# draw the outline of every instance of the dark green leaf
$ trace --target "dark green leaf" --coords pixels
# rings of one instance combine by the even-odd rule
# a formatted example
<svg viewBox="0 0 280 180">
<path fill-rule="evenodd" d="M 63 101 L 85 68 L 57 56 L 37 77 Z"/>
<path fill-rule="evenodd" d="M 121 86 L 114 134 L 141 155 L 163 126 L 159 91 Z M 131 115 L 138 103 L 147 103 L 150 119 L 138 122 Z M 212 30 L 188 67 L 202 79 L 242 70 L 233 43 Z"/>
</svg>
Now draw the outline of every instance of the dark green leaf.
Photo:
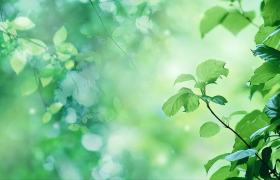
<svg viewBox="0 0 280 180">
<path fill-rule="evenodd" d="M 189 81 L 192 80 L 196 81 L 195 77 L 193 75 L 189 74 L 182 74 L 178 76 L 174 83 L 174 85 L 179 82 Z"/>
<path fill-rule="evenodd" d="M 248 149 L 246 150 L 241 150 L 233 153 L 225 157 L 226 160 L 230 161 L 234 161 L 245 158 L 245 157 L 249 157 L 255 154 L 256 153 L 258 152 L 254 149 Z"/>
<path fill-rule="evenodd" d="M 265 179 L 269 179 L 271 178 L 268 167 L 265 165 L 269 164 L 269 163 L 271 156 L 272 151 L 271 147 L 267 147 L 263 149 L 262 152 L 262 158 L 263 162 L 260 168 L 259 173 L 261 177 Z"/>
<path fill-rule="evenodd" d="M 229 69 L 224 68 L 225 64 L 225 62 L 214 60 L 210 59 L 212 60 L 208 60 L 198 65 L 197 69 L 196 70 L 197 77 L 202 81 L 210 83 L 214 83 L 219 77 L 220 79 L 223 74 L 223 76 L 227 76 L 229 71 L 227 70 Z"/>
<path fill-rule="evenodd" d="M 211 101 L 218 104 L 223 105 L 225 105 L 225 103 L 229 102 L 222 96 L 217 95 L 217 96 L 212 97 L 212 100 Z"/>
<path fill-rule="evenodd" d="M 265 5 L 262 13 L 264 21 L 264 26 L 276 26 L 280 25 L 280 1 L 278 0 L 268 0 Z"/>
<path fill-rule="evenodd" d="M 254 176 L 254 172 L 255 164 L 257 157 L 255 156 L 253 157 L 251 157 L 248 159 L 246 172 L 245 176 L 247 180 L 253 180 Z"/>
<path fill-rule="evenodd" d="M 207 173 L 208 173 L 210 169 L 213 165 L 215 163 L 219 160 L 224 159 L 228 154 L 229 156 L 229 153 L 225 153 L 225 154 L 220 155 L 208 161 L 207 164 L 204 165 L 206 172 Z"/>
<path fill-rule="evenodd" d="M 252 85 L 258 85 L 262 83 L 264 83 L 275 76 L 280 72 L 280 70 L 279 66 L 269 62 L 265 62 L 265 63 L 255 70 L 254 74 L 251 78 L 250 81 Z"/>
<path fill-rule="evenodd" d="M 228 13 L 227 10 L 221 7 L 217 6 L 210 8 L 205 13 L 203 18 L 200 23 L 200 28 L 201 36 L 204 37 L 204 35 L 211 31 L 214 28 L 221 23 Z"/>
<path fill-rule="evenodd" d="M 280 64 L 280 51 L 279 51 L 264 44 L 257 44 L 256 46 L 256 50 L 252 50 L 252 51 L 255 57 L 256 56 L 260 56 L 260 58 L 264 59 L 266 61 L 271 62 L 278 65 Z"/>
<path fill-rule="evenodd" d="M 264 110 L 268 117 L 272 119 L 273 118 L 279 118 L 280 116 L 280 93 L 277 94 L 270 98 L 266 105 L 265 104 L 265 108 Z"/>
<path fill-rule="evenodd" d="M 200 128 L 200 132 L 199 132 L 201 137 L 208 138 L 213 136 L 219 133 L 220 129 L 220 126 L 217 124 L 213 122 L 207 122 L 203 124 Z"/>
</svg>

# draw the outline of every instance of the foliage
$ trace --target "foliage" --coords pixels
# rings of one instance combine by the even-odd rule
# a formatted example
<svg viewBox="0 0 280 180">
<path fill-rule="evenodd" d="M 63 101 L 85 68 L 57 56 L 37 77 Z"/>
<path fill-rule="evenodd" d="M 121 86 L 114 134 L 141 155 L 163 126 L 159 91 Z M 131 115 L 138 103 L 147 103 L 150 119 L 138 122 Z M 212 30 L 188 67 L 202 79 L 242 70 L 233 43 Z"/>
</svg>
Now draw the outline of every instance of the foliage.
<svg viewBox="0 0 280 180">
<path fill-rule="evenodd" d="M 213 164 L 220 159 L 224 159 L 230 162 L 230 165 L 222 167 L 215 172 L 209 179 L 280 179 L 280 170 L 278 164 L 280 160 L 278 155 L 279 147 L 279 124 L 280 92 L 270 98 L 262 111 L 256 110 L 249 113 L 242 111 L 232 113 L 229 117 L 239 113 L 246 114 L 237 124 L 235 128 L 229 126 L 229 118 L 224 118 L 220 119 L 213 111 L 210 106 L 211 102 L 222 105 L 228 102 L 224 97 L 217 95 L 213 97 L 208 96 L 205 89 L 212 84 L 216 84 L 217 79 L 228 75 L 228 69 L 225 68 L 225 62 L 210 59 L 197 66 L 196 73 L 196 77 L 189 74 L 185 74 L 181 75 L 176 79 L 175 83 L 184 81 L 195 80 L 194 88 L 198 88 L 201 93 L 195 93 L 190 89 L 184 87 L 178 93 L 167 100 L 164 104 L 162 108 L 167 116 L 173 116 L 179 111 L 181 107 L 184 107 L 186 112 L 190 112 L 185 107 L 196 105 L 191 111 L 196 110 L 199 105 L 197 101 L 204 102 L 211 113 L 223 126 L 235 134 L 235 142 L 231 153 L 222 154 L 211 160 L 205 166 L 207 174 Z M 256 69 L 248 84 L 251 88 L 250 99 L 257 90 L 266 93 L 279 83 L 279 75 L 280 71 L 279 67 L 280 61 L 279 41 L 280 5 L 278 0 L 267 0 L 262 2 L 261 9 L 264 22 L 255 37 L 256 49 L 252 51 L 254 56 L 258 56 L 265 61 L 260 67 Z M 254 17 L 254 12 L 244 12 L 242 8 L 241 0 L 236 1 L 231 1 L 231 6 L 235 3 L 239 5 L 237 9 L 229 11 L 222 7 L 217 6 L 207 10 L 200 24 L 200 30 L 202 37 L 220 24 L 234 34 L 236 34 L 242 29 L 250 23 L 255 25 L 252 21 Z M 206 138 L 219 134 L 220 128 L 215 122 L 207 122 L 200 127 L 200 136 Z M 189 98 L 190 95 L 196 99 Z M 243 175 L 241 171 L 247 172 Z M 185 89 L 188 91 L 181 91 Z"/>
</svg>

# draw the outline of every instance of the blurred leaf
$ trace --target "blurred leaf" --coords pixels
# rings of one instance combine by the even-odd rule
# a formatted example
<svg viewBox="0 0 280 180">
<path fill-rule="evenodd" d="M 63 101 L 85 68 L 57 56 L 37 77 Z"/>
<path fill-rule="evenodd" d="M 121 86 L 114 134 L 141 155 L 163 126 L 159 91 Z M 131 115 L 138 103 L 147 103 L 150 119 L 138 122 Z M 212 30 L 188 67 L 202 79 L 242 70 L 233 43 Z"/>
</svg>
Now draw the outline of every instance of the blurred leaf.
<svg viewBox="0 0 280 180">
<path fill-rule="evenodd" d="M 81 126 L 80 128 L 82 133 L 87 134 L 85 133 L 89 133 L 89 129 L 85 126 Z"/>
<path fill-rule="evenodd" d="M 248 157 L 253 155 L 258 152 L 254 149 L 246 149 L 248 150 L 243 150 L 237 151 L 225 157 L 225 160 L 232 161 L 234 161 L 245 158 L 246 157 Z"/>
<path fill-rule="evenodd" d="M 225 154 L 220 155 L 208 161 L 206 165 L 204 165 L 205 169 L 206 169 L 206 173 L 208 173 L 210 169 L 213 165 L 214 164 L 219 160 L 223 159 L 222 160 L 228 155 L 229 155 L 229 153 L 225 153 Z"/>
<path fill-rule="evenodd" d="M 179 75 L 176 79 L 174 83 L 174 85 L 179 82 L 189 81 L 192 80 L 196 81 L 195 77 L 193 75 L 189 74 L 183 74 Z"/>
<path fill-rule="evenodd" d="M 38 86 L 36 82 L 35 77 L 30 77 L 25 80 L 24 81 L 21 86 L 21 92 L 23 96 L 27 96 L 33 93 L 37 90 Z"/>
<path fill-rule="evenodd" d="M 53 41 L 56 46 L 57 46 L 59 45 L 66 40 L 67 36 L 67 31 L 65 27 L 63 26 L 54 34 Z"/>
<path fill-rule="evenodd" d="M 40 78 L 43 88 L 44 87 L 48 85 L 49 85 L 53 78 L 54 77 L 51 77 L 47 78 Z"/>
<path fill-rule="evenodd" d="M 229 69 L 224 68 L 225 64 L 225 63 L 221 61 L 214 60 L 210 59 L 212 60 L 208 60 L 198 65 L 197 69 L 196 70 L 197 77 L 201 80 L 205 82 L 212 83 L 214 83 L 219 77 L 220 79 L 223 74 L 223 76 L 227 76 L 229 71 L 227 70 Z"/>
<path fill-rule="evenodd" d="M 48 65 L 41 70 L 40 73 L 40 77 L 44 78 L 48 78 L 54 76 L 56 69 L 50 64 Z"/>
<path fill-rule="evenodd" d="M 58 46 L 57 44 L 57 49 L 60 53 L 65 54 L 69 54 L 73 55 L 73 56 L 78 54 L 78 52 L 76 48 L 72 43 L 67 42 L 64 42 L 60 43 Z"/>
<path fill-rule="evenodd" d="M 264 25 L 261 25 L 259 29 L 259 30 L 255 36 L 254 42 L 255 40 L 256 45 L 259 44 L 263 44 L 265 40 L 268 42 L 271 40 L 268 39 L 267 41 L 266 39 L 269 38 L 267 37 L 271 35 L 275 29 L 275 27 L 270 27 L 268 26 L 264 27 Z M 271 47 L 273 46 L 269 45 L 270 43 L 267 44 L 265 43 L 267 45 Z"/>
<path fill-rule="evenodd" d="M 61 109 L 63 105 L 59 102 L 55 103 L 53 103 L 48 109 L 49 112 L 53 114 L 55 114 Z"/>
<path fill-rule="evenodd" d="M 230 166 L 226 166 L 222 167 L 215 172 L 214 172 L 210 178 L 210 180 L 219 180 L 226 179 L 230 174 Z"/>
<path fill-rule="evenodd" d="M 120 109 L 122 105 L 120 100 L 116 97 L 114 97 L 113 104 L 116 109 Z"/>
<path fill-rule="evenodd" d="M 47 112 L 43 115 L 42 120 L 42 122 L 45 123 L 49 122 L 51 120 L 52 116 L 52 114 L 48 112 Z"/>
<path fill-rule="evenodd" d="M 12 22 L 13 26 L 18 30 L 24 31 L 27 30 L 31 29 L 35 27 L 35 25 L 29 18 L 25 17 L 19 17 L 15 18 Z"/>
<path fill-rule="evenodd" d="M 248 12 L 244 12 L 244 16 L 242 15 L 237 11 L 232 11 L 234 12 L 231 12 L 227 15 L 222 23 L 223 26 L 230 31 L 233 35 L 237 35 L 240 31 L 250 24 L 250 21 L 244 17 L 246 17 L 250 19 L 250 20 L 254 19 L 255 15 L 255 12 L 253 11 Z"/>
<path fill-rule="evenodd" d="M 280 25 L 280 13 L 279 9 L 280 5 L 280 1 L 278 0 L 268 0 L 265 5 L 262 13 L 264 21 L 264 26 L 276 26 Z"/>
<path fill-rule="evenodd" d="M 242 111 L 236 111 L 230 114 L 229 117 L 230 118 L 231 118 L 236 115 L 244 115 L 248 113 L 245 111 L 240 110 Z"/>
<path fill-rule="evenodd" d="M 82 121 L 85 125 L 87 123 L 88 119 L 85 115 L 82 119 Z"/>
<path fill-rule="evenodd" d="M 71 124 L 68 128 L 69 130 L 74 131 L 78 131 L 80 127 L 80 125 L 76 124 Z"/>
<path fill-rule="evenodd" d="M 23 52 L 29 55 L 40 55 L 46 51 L 46 49 L 45 51 L 46 46 L 43 42 L 37 39 L 30 39 L 28 40 L 21 38 L 18 39 L 19 47 L 17 48 Z"/>
<path fill-rule="evenodd" d="M 216 6 L 209 9 L 205 12 L 204 16 L 200 22 L 200 32 L 202 37 L 203 37 L 214 28 L 222 22 L 225 17 L 226 17 L 228 13 L 227 10 L 222 7 L 218 6 Z"/>
<path fill-rule="evenodd" d="M 13 55 L 11 59 L 10 60 L 11 65 L 14 71 L 15 71 L 18 75 L 20 71 L 21 72 L 24 67 L 26 63 L 26 57 L 21 53 L 17 50 L 16 49 L 13 53 Z"/>
<path fill-rule="evenodd" d="M 260 44 L 256 45 L 256 50 L 252 50 L 252 51 L 254 55 L 254 56 L 258 56 L 266 61 L 279 65 L 280 63 L 280 51 L 279 51 L 275 49 L 265 45 L 266 44 Z"/>
<path fill-rule="evenodd" d="M 251 78 L 250 81 L 252 85 L 259 85 L 259 84 L 267 82 L 267 81 L 275 76 L 280 72 L 280 68 L 274 64 L 269 62 L 265 62 L 265 63 L 255 70 L 254 74 Z"/>
<path fill-rule="evenodd" d="M 201 137 L 208 138 L 213 136 L 219 133 L 220 129 L 220 126 L 217 124 L 213 122 L 207 122 L 203 124 L 200 128 L 200 132 L 199 132 Z"/>
</svg>

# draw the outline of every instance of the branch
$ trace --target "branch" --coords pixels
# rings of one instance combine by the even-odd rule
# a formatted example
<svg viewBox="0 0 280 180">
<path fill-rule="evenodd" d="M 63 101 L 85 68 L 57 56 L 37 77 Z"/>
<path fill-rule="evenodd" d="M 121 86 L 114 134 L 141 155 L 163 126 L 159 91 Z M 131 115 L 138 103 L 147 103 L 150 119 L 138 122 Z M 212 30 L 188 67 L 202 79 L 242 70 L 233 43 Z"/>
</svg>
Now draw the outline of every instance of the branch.
<svg viewBox="0 0 280 180">
<path fill-rule="evenodd" d="M 93 0 L 90 0 L 90 2 L 95 12 L 98 16 L 98 18 L 99 18 L 104 29 L 106 33 L 112 41 L 123 53 L 130 61 L 135 69 L 137 70 L 137 69 L 133 61 L 129 56 L 117 43 L 112 37 L 105 26 L 103 21 L 100 15 L 97 11 L 92 1 Z"/>
<path fill-rule="evenodd" d="M 210 111 L 212 114 L 213 115 L 214 115 L 217 120 L 221 122 L 224 126 L 230 130 L 238 137 L 243 141 L 246 146 L 250 149 L 252 148 L 239 134 L 228 125 L 223 122 L 213 111 L 210 107 L 208 102 L 206 102 L 207 106 L 207 107 Z M 256 157 L 261 161 L 262 161 L 263 165 L 264 163 L 270 171 L 270 172 L 274 174 L 276 178 L 280 180 L 279 176 L 277 174 L 274 170 L 270 168 L 268 164 L 265 162 L 264 161 L 257 153 L 255 153 Z"/>
</svg>

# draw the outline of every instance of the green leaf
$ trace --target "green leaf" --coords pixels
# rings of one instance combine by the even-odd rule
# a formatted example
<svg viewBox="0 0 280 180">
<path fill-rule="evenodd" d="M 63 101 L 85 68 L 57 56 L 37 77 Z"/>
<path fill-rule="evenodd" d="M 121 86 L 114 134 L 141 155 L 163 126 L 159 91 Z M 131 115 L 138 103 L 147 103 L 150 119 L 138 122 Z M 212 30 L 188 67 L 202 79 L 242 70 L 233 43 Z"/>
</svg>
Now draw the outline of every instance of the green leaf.
<svg viewBox="0 0 280 180">
<path fill-rule="evenodd" d="M 190 94 L 186 97 L 185 102 L 183 105 L 184 107 L 184 112 L 193 112 L 195 110 L 199 107 L 199 99 L 196 95 L 192 94 Z"/>
<path fill-rule="evenodd" d="M 37 90 L 38 87 L 36 82 L 35 77 L 30 77 L 25 80 L 24 81 L 21 86 L 21 90 L 22 96 L 27 96 L 33 93 Z"/>
<path fill-rule="evenodd" d="M 253 156 L 255 157 L 250 157 L 247 162 L 247 167 L 245 176 L 247 180 L 253 180 L 254 176 L 254 172 L 255 164 L 257 156 Z"/>
<path fill-rule="evenodd" d="M 208 60 L 198 65 L 197 69 L 196 70 L 197 77 L 202 81 L 210 83 L 214 83 L 219 77 L 220 79 L 223 74 L 223 76 L 227 76 L 229 71 L 227 70 L 229 69 L 224 68 L 225 63 L 221 61 L 214 60 L 210 59 L 212 60 Z"/>
<path fill-rule="evenodd" d="M 233 11 L 228 14 L 222 23 L 223 26 L 230 31 L 233 35 L 237 35 L 240 31 L 250 24 L 250 21 L 247 19 L 253 20 L 255 16 L 255 12 L 253 11 L 248 12 L 244 12 L 244 16 L 240 14 L 241 13 L 237 11 Z M 248 19 L 244 18 L 245 15 Z"/>
<path fill-rule="evenodd" d="M 280 70 L 279 66 L 269 62 L 265 62 L 263 65 L 256 69 L 253 76 L 251 77 L 250 81 L 252 85 L 258 85 L 262 83 L 264 83 L 275 76 L 280 72 Z"/>
<path fill-rule="evenodd" d="M 264 88 L 265 83 L 262 83 L 258 85 L 252 85 L 251 90 L 250 88 L 250 92 L 249 99 L 251 100 L 253 95 L 257 92 L 262 93 L 260 94 L 264 97 L 267 93 L 268 95 L 269 90 L 263 90 Z"/>
<path fill-rule="evenodd" d="M 250 139 L 252 139 L 257 136 L 263 133 L 266 129 L 270 127 L 270 125 L 266 126 L 260 129 L 253 133 L 250 137 Z"/>
<path fill-rule="evenodd" d="M 223 180 L 225 179 L 229 176 L 230 172 L 230 166 L 226 166 L 222 167 L 219 169 L 214 173 L 212 175 L 210 178 L 210 180 Z"/>
<path fill-rule="evenodd" d="M 204 82 L 198 82 L 193 86 L 196 88 L 198 88 L 202 90 L 205 90 L 206 83 Z"/>
<path fill-rule="evenodd" d="M 280 31 L 280 27 L 277 27 L 274 31 L 267 36 L 263 41 L 264 42 L 268 41 L 271 37 L 275 36 L 275 34 L 276 34 Z M 278 43 L 279 45 L 279 42 Z"/>
<path fill-rule="evenodd" d="M 260 168 L 259 173 L 262 178 L 267 179 L 271 179 L 270 173 L 268 168 L 267 167 L 267 163 L 268 165 L 271 158 L 271 155 L 272 151 L 271 147 L 267 147 L 263 149 L 262 152 L 262 158 L 263 162 Z"/>
<path fill-rule="evenodd" d="M 265 109 L 264 110 L 267 116 L 272 119 L 273 118 L 279 118 L 280 116 L 280 108 L 279 110 L 280 104 L 280 93 L 277 94 L 270 98 L 265 106 Z"/>
<path fill-rule="evenodd" d="M 264 44 L 260 44 L 256 45 L 256 50 L 252 50 L 252 51 L 254 55 L 254 56 L 258 56 L 266 61 L 279 65 L 280 63 L 280 51 L 279 51 Z"/>
<path fill-rule="evenodd" d="M 65 27 L 63 26 L 54 34 L 53 41 L 56 47 L 57 46 L 59 45 L 66 40 L 67 36 L 67 31 Z"/>
<path fill-rule="evenodd" d="M 220 129 L 220 126 L 217 124 L 213 122 L 207 122 L 203 124 L 200 128 L 200 136 L 206 138 L 212 137 L 213 136 L 219 133 Z"/>
<path fill-rule="evenodd" d="M 280 25 L 280 1 L 278 0 L 269 0 L 265 5 L 262 13 L 264 21 L 264 26 L 276 26 Z"/>
<path fill-rule="evenodd" d="M 256 153 L 258 152 L 254 149 L 246 149 L 248 150 L 243 150 L 237 151 L 225 157 L 225 160 L 232 161 L 234 161 L 245 158 L 245 157 L 249 157 L 255 154 Z"/>
<path fill-rule="evenodd" d="M 122 105 L 120 100 L 116 97 L 115 97 L 113 101 L 113 104 L 116 109 L 120 109 Z"/>
<path fill-rule="evenodd" d="M 179 82 L 189 81 L 192 80 L 196 81 L 195 77 L 193 75 L 189 74 L 182 74 L 178 76 L 174 83 L 174 85 Z"/>
<path fill-rule="evenodd" d="M 17 74 L 22 71 L 26 63 L 26 61 L 27 61 L 25 56 L 17 50 L 15 50 L 11 59 L 10 60 L 10 61 L 12 68 L 16 73 Z"/>
<path fill-rule="evenodd" d="M 204 165 L 206 172 L 207 173 L 208 173 L 210 169 L 217 161 L 222 159 L 223 160 L 228 154 L 229 156 L 229 153 L 225 153 L 225 154 L 220 155 L 208 161 L 206 165 Z"/>
<path fill-rule="evenodd" d="M 15 29 L 23 31 L 31 29 L 35 27 L 35 25 L 29 18 L 25 17 L 18 17 L 16 18 L 11 22 L 14 28 L 17 28 Z"/>
<path fill-rule="evenodd" d="M 57 103 L 53 103 L 48 109 L 49 112 L 53 114 L 56 114 L 58 111 L 59 113 L 59 111 L 63 106 L 64 105 L 59 102 L 55 102 Z"/>
<path fill-rule="evenodd" d="M 25 53 L 29 55 L 40 55 L 46 51 L 46 49 L 45 51 L 46 46 L 43 42 L 37 39 L 30 39 L 28 40 L 21 38 L 18 39 L 19 47 L 18 45 L 19 50 L 20 50 Z"/>
<path fill-rule="evenodd" d="M 230 118 L 231 118 L 236 115 L 244 115 L 248 113 L 245 111 L 240 110 L 242 111 L 237 111 L 230 114 L 229 117 Z"/>
<path fill-rule="evenodd" d="M 40 77 L 44 78 L 48 78 L 54 76 L 54 75 L 56 71 L 55 67 L 54 69 L 53 66 L 50 64 L 46 66 L 40 73 Z"/>
<path fill-rule="evenodd" d="M 219 96 L 219 95 L 213 97 L 207 96 L 203 95 L 205 96 L 201 96 L 202 99 L 209 101 L 211 101 L 217 104 L 224 105 L 226 105 L 224 104 L 228 102 L 227 101 L 223 96 Z"/>
<path fill-rule="evenodd" d="M 265 83 L 264 90 L 267 90 L 273 88 L 275 85 L 280 84 L 280 74 L 277 74 L 277 75 L 269 80 Z"/>
<path fill-rule="evenodd" d="M 45 123 L 49 122 L 51 120 L 52 114 L 48 112 L 47 112 L 43 115 L 42 119 L 42 122 Z"/>
<path fill-rule="evenodd" d="M 265 40 L 266 42 L 265 44 L 271 47 L 274 47 L 270 45 L 272 43 L 269 41 L 272 41 L 268 38 L 270 38 L 275 29 L 275 27 L 268 27 L 270 26 L 264 27 L 262 24 L 259 29 L 259 30 L 255 36 L 255 39 L 254 40 L 256 44 L 263 44 Z M 274 42 L 273 44 L 275 44 Z M 278 45 L 278 42 L 277 43 Z"/>
<path fill-rule="evenodd" d="M 209 9 L 205 12 L 204 16 L 200 22 L 200 28 L 201 36 L 204 37 L 204 35 L 211 31 L 214 28 L 221 23 L 228 13 L 227 10 L 219 6 L 216 6 Z"/>
<path fill-rule="evenodd" d="M 57 49 L 60 53 L 65 54 L 70 54 L 74 56 L 78 54 L 78 52 L 76 48 L 72 43 L 67 42 L 64 42 L 60 43 L 58 46 L 57 44 Z"/>
<path fill-rule="evenodd" d="M 76 61 L 79 62 L 86 61 L 91 62 L 95 61 L 98 65 L 100 63 L 102 58 L 101 57 L 99 54 L 99 53 L 91 51 L 86 51 L 88 52 L 80 53 L 76 56 Z"/>
<path fill-rule="evenodd" d="M 186 104 L 186 100 L 190 93 L 191 95 L 192 93 L 193 92 L 189 89 L 185 88 L 180 90 L 181 92 L 178 93 L 169 98 L 164 104 L 162 108 L 162 109 L 167 116 L 171 116 L 175 115 L 184 104 Z"/>
<path fill-rule="evenodd" d="M 89 129 L 85 126 L 81 126 L 80 128 L 82 133 L 86 133 L 84 134 L 89 133 Z"/>
<path fill-rule="evenodd" d="M 85 125 L 86 124 L 88 120 L 87 116 L 83 116 L 82 121 Z"/>
<path fill-rule="evenodd" d="M 69 130 L 74 131 L 78 131 L 80 127 L 80 125 L 76 124 L 71 124 L 68 128 Z"/>
</svg>

